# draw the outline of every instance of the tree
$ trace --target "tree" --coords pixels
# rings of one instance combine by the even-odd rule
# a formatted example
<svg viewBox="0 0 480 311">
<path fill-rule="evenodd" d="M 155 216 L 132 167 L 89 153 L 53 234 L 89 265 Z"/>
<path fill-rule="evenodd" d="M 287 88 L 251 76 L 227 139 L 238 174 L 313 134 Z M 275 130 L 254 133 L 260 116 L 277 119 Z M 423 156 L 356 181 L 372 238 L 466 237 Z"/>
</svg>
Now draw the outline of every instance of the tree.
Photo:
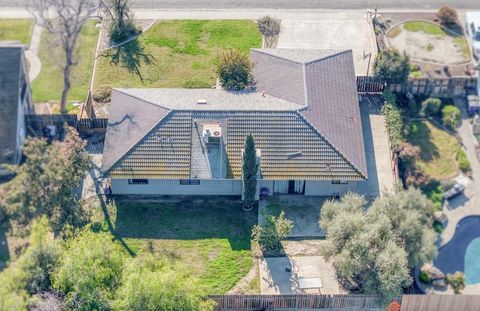
<svg viewBox="0 0 480 311">
<path fill-rule="evenodd" d="M 94 233 L 88 225 L 76 235 L 70 239 L 66 241 L 65 246 L 60 258 L 60 262 L 53 274 L 53 288 L 62 292 L 65 296 L 65 303 L 69 309 L 78 310 L 103 310 L 110 309 L 114 294 L 114 292 L 120 284 L 125 256 L 123 251 L 119 244 L 115 243 L 111 234 L 103 232 L 99 233 Z"/>
<path fill-rule="evenodd" d="M 110 24 L 109 30 L 109 34 L 110 38 L 113 43 L 121 43 L 135 36 L 141 32 L 135 24 L 133 14 L 128 6 L 128 0 L 109 0 L 110 6 L 107 8 L 111 15 L 112 20 Z"/>
<path fill-rule="evenodd" d="M 146 254 L 130 260 L 125 264 L 122 278 L 122 282 L 116 294 L 115 309 L 122 310 L 139 310 L 152 311 L 159 310 L 172 311 L 176 310 L 181 311 L 195 311 L 212 310 L 212 303 L 202 300 L 194 290 L 192 284 L 193 280 L 186 279 L 179 273 L 171 269 L 168 263 L 157 258 L 150 254 Z"/>
<path fill-rule="evenodd" d="M 95 14 L 99 6 L 99 2 L 95 0 L 71 0 L 67 1 L 61 0 L 31 0 L 28 8 L 34 17 L 35 23 L 45 28 L 50 33 L 57 35 L 58 39 L 61 44 L 64 54 L 63 78 L 64 82 L 63 90 L 61 96 L 61 112 L 66 113 L 67 98 L 71 85 L 71 67 L 77 64 L 75 53 L 77 42 L 82 28 L 88 19 Z"/>
<path fill-rule="evenodd" d="M 457 23 L 458 19 L 458 15 L 455 9 L 445 6 L 441 7 L 437 13 L 437 17 L 439 18 L 441 24 L 445 25 L 449 25 Z"/>
<path fill-rule="evenodd" d="M 24 229 L 35 217 L 46 214 L 55 232 L 59 232 L 65 224 L 77 224 L 82 221 L 83 216 L 80 201 L 76 191 L 89 166 L 89 158 L 84 149 L 85 143 L 73 128 L 66 128 L 66 134 L 63 142 L 55 141 L 49 144 L 45 139 L 31 138 L 27 139 L 24 145 L 25 163 L 18 168 L 17 175 L 6 187 L 5 195 L 0 198 L 0 203 L 4 208 L 12 226 L 16 229 Z"/>
<path fill-rule="evenodd" d="M 386 102 L 382 108 L 382 113 L 385 117 L 386 126 L 388 130 L 391 146 L 393 150 L 396 150 L 401 143 L 404 139 L 404 124 L 402 114 L 400 109 L 394 104 L 390 102 Z"/>
<path fill-rule="evenodd" d="M 247 55 L 235 49 L 230 49 L 220 54 L 219 59 L 219 64 L 217 69 L 221 86 L 225 89 L 231 91 L 240 91 L 252 86 L 253 82 L 252 65 Z"/>
<path fill-rule="evenodd" d="M 269 16 L 265 16 L 257 20 L 257 26 L 260 33 L 264 36 L 265 40 L 265 47 L 268 48 L 272 48 L 275 41 L 279 34 L 281 29 L 280 26 L 280 20 L 273 18 Z"/>
<path fill-rule="evenodd" d="M 255 197 L 257 185 L 257 175 L 258 165 L 256 159 L 256 151 L 254 139 L 252 134 L 248 134 L 245 139 L 245 142 L 243 156 L 243 164 L 242 171 L 243 183 L 244 205 L 244 209 L 251 209 L 255 201 Z"/>
<path fill-rule="evenodd" d="M 432 116 L 437 114 L 440 110 L 442 104 L 440 99 L 436 98 L 428 98 L 422 102 L 421 105 L 421 109 L 420 114 L 426 116 Z"/>
<path fill-rule="evenodd" d="M 462 291 L 465 287 L 465 277 L 463 273 L 458 271 L 453 274 L 447 274 L 446 278 L 447 284 L 449 284 L 452 288 L 453 289 L 455 294 L 461 294 Z"/>
<path fill-rule="evenodd" d="M 351 288 L 357 288 L 362 292 L 370 294 L 379 294 L 387 301 L 401 293 L 403 288 L 411 284 L 409 269 L 419 264 L 430 260 L 436 256 L 435 236 L 431 228 L 433 208 L 426 198 L 417 190 L 401 191 L 376 199 L 368 210 L 365 198 L 357 194 L 349 193 L 342 197 L 340 201 L 327 201 L 321 208 L 320 226 L 326 234 L 325 245 L 322 252 L 326 259 L 331 261 L 341 282 Z"/>
<path fill-rule="evenodd" d="M 280 242 L 286 238 L 290 233 L 293 228 L 293 222 L 285 218 L 285 214 L 283 210 L 277 218 L 273 215 L 264 215 L 264 225 L 255 225 L 252 231 L 252 237 L 254 241 L 258 243 L 263 250 L 268 251 L 277 251 L 281 247 Z"/>
<path fill-rule="evenodd" d="M 401 53 L 396 49 L 386 49 L 379 52 L 375 59 L 374 64 L 374 77 L 389 84 L 396 83 L 402 84 L 406 82 L 408 78 L 410 70 L 409 59 L 405 52 Z"/>
<path fill-rule="evenodd" d="M 461 117 L 461 112 L 456 106 L 452 105 L 446 105 L 442 110 L 442 121 L 444 125 L 445 126 L 453 130 L 454 130 L 460 121 Z"/>
</svg>

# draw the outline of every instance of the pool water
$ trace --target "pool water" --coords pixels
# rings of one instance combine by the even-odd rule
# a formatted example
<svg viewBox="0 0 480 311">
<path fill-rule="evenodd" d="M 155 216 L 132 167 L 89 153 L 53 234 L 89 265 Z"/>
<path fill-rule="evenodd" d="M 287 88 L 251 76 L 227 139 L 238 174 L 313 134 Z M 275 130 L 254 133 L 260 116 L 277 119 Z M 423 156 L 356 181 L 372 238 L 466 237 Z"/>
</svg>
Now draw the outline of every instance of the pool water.
<svg viewBox="0 0 480 311">
<path fill-rule="evenodd" d="M 465 268 L 464 272 L 466 279 L 466 283 L 467 285 L 480 283 L 480 237 L 471 241 L 468 246 L 465 253 Z"/>
</svg>

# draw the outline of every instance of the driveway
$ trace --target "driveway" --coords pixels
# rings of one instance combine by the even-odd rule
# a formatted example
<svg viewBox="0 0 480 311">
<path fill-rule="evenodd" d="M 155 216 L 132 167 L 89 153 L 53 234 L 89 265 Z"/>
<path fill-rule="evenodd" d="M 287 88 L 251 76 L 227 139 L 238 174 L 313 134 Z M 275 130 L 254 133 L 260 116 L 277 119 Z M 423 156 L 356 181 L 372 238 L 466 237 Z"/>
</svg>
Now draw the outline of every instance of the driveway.
<svg viewBox="0 0 480 311">
<path fill-rule="evenodd" d="M 281 32 L 278 41 L 277 48 L 300 48 L 323 49 L 352 49 L 354 58 L 355 69 L 357 76 L 367 75 L 369 61 L 370 59 L 370 73 L 376 53 L 376 42 L 371 23 L 367 22 L 366 14 L 362 13 L 357 13 L 347 12 L 345 13 L 340 13 L 318 14 L 318 17 L 314 19 L 282 19 L 281 26 Z"/>
<path fill-rule="evenodd" d="M 340 294 L 341 290 L 335 275 L 334 269 L 331 264 L 326 262 L 321 256 L 295 256 L 291 257 L 286 257 L 264 258 L 259 259 L 261 294 Z M 287 267 L 290 271 L 286 271 Z"/>
</svg>

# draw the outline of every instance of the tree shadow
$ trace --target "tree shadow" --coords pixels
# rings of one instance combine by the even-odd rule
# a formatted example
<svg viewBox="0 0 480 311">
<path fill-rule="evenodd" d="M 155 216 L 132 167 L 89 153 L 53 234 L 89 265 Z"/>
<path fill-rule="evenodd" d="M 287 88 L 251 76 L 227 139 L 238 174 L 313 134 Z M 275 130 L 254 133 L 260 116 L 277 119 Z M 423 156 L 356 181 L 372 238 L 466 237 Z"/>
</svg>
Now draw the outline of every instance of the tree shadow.
<svg viewBox="0 0 480 311">
<path fill-rule="evenodd" d="M 431 130 L 428 127 L 426 122 L 418 121 L 414 121 L 410 123 L 409 127 L 408 142 L 415 146 L 418 146 L 420 149 L 420 159 L 425 162 L 431 161 L 439 156 L 439 151 L 436 145 L 434 144 Z"/>
<path fill-rule="evenodd" d="M 182 240 L 194 240 L 218 238 L 228 240 L 233 250 L 251 250 L 251 232 L 257 220 L 257 209 L 247 212 L 243 211 L 241 201 L 228 198 L 216 197 L 192 197 L 157 199 L 141 200 L 134 200 L 122 197 L 116 197 L 114 202 L 116 210 L 115 234 L 122 238 L 153 239 Z"/>
<path fill-rule="evenodd" d="M 142 64 L 148 65 L 155 64 L 155 58 L 150 54 L 146 52 L 144 47 L 137 38 L 135 38 L 119 46 L 114 47 L 108 50 L 108 51 L 104 56 L 110 58 L 110 64 L 116 66 L 120 66 L 126 69 L 129 73 L 134 74 L 138 76 L 142 82 L 144 81 L 141 73 L 140 68 Z"/>
</svg>

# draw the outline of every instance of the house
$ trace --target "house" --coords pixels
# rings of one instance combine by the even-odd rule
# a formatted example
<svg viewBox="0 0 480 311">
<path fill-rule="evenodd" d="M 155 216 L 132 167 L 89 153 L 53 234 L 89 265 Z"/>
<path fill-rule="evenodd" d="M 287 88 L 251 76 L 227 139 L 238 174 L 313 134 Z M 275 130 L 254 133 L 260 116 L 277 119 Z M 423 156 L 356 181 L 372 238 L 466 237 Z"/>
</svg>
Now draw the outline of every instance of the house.
<svg viewBox="0 0 480 311">
<path fill-rule="evenodd" d="M 111 180 L 111 186 L 113 194 L 200 195 L 242 195 L 242 152 L 246 134 L 252 133 L 255 140 L 260 171 L 258 184 L 259 188 L 267 188 L 270 194 L 338 195 L 365 184 L 368 178 L 366 155 L 353 60 L 352 51 L 297 49 L 252 49 L 250 55 L 254 68 L 256 91 L 235 93 L 219 89 L 113 89 L 112 100 L 102 162 L 103 175 Z"/>
<path fill-rule="evenodd" d="M 0 164 L 18 164 L 22 156 L 22 145 L 26 136 L 25 114 L 33 112 L 33 105 L 31 95 L 31 89 L 29 81 L 27 65 L 24 53 L 26 46 L 17 42 L 5 41 L 0 41 Z M 7 172 L 0 168 L 0 174 Z"/>
</svg>

